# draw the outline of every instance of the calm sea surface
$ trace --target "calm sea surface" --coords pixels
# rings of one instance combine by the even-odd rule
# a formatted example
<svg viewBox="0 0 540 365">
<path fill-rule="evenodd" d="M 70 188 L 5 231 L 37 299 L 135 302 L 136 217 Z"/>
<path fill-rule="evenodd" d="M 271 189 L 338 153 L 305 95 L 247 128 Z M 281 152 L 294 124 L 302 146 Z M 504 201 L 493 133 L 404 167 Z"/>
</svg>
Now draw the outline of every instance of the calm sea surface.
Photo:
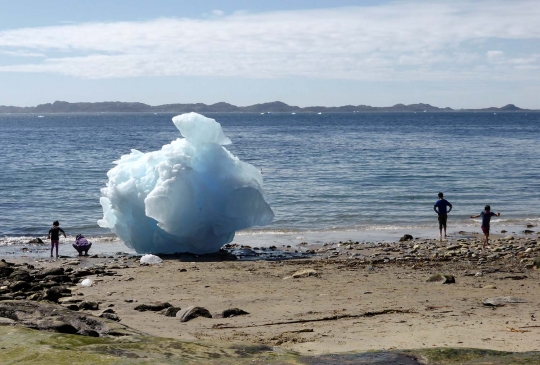
<svg viewBox="0 0 540 365">
<path fill-rule="evenodd" d="M 440 190 L 454 206 L 451 216 L 453 224 L 474 224 L 467 216 L 479 213 L 485 204 L 502 213 L 500 224 L 540 223 L 540 113 L 353 113 L 349 114 L 206 114 L 218 121 L 233 144 L 226 147 L 241 159 L 262 169 L 267 199 L 277 216 L 272 224 L 259 230 L 265 232 L 359 230 L 433 226 L 436 219 L 432 207 Z M 0 236 L 44 236 L 53 220 L 59 220 L 68 233 L 84 233 L 90 236 L 108 235 L 110 231 L 97 227 L 96 221 L 101 218 L 100 190 L 107 182 L 107 173 L 113 161 L 135 149 L 145 152 L 156 150 L 180 136 L 171 119 L 175 114 L 111 114 L 67 115 L 0 115 Z"/>
</svg>

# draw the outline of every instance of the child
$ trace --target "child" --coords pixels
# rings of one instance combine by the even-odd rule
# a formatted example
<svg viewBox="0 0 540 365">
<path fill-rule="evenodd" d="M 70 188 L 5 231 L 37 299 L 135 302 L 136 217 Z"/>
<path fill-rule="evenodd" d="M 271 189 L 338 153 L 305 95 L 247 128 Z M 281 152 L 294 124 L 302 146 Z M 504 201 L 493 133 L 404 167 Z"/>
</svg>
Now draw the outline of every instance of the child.
<svg viewBox="0 0 540 365">
<path fill-rule="evenodd" d="M 73 246 L 78 252 L 80 257 L 83 253 L 84 251 L 84 256 L 88 256 L 88 252 L 92 244 L 92 243 L 87 240 L 82 234 L 80 234 L 76 236 L 76 241 L 73 245 Z"/>
<path fill-rule="evenodd" d="M 452 204 L 443 198 L 443 193 L 439 191 L 438 195 L 438 199 L 433 208 L 438 215 L 439 228 L 440 234 L 440 241 L 444 240 L 443 239 L 442 234 L 444 228 L 444 236 L 445 240 L 447 237 L 446 233 L 448 213 L 452 210 Z M 449 207 L 449 209 L 446 208 Z"/>
<path fill-rule="evenodd" d="M 490 220 L 492 216 L 496 216 L 499 217 L 501 213 L 494 213 L 490 211 L 490 206 L 486 204 L 484 211 L 477 215 L 469 217 L 472 218 L 476 218 L 481 217 L 482 219 L 482 223 L 481 228 L 485 236 L 485 241 L 483 245 L 484 248 L 489 247 L 488 244 L 489 233 L 490 227 Z"/>
<path fill-rule="evenodd" d="M 59 227 L 59 223 L 58 221 L 54 221 L 53 223 L 53 227 L 49 230 L 48 237 L 51 241 L 51 254 L 50 256 L 52 259 L 53 255 L 53 249 L 55 245 L 56 247 L 56 258 L 60 257 L 59 256 L 58 254 L 59 238 L 60 232 L 64 235 L 65 239 L 67 237 L 64 231 L 64 230 Z"/>
</svg>

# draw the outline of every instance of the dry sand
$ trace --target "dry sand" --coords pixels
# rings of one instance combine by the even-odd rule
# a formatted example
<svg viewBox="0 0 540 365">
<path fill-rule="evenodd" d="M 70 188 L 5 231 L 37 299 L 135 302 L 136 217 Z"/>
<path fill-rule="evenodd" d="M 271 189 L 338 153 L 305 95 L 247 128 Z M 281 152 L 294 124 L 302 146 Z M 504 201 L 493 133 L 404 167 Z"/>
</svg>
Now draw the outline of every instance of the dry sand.
<svg viewBox="0 0 540 365">
<path fill-rule="evenodd" d="M 540 344 L 540 283 L 540 271 L 524 267 L 523 255 L 534 258 L 535 254 L 513 254 L 491 259 L 481 265 L 466 255 L 437 259 L 415 258 L 414 245 L 437 247 L 435 242 L 419 243 L 373 245 L 369 247 L 340 245 L 320 248 L 320 255 L 309 259 L 273 261 L 206 261 L 200 258 L 195 261 L 168 259 L 157 265 L 140 266 L 134 257 L 98 258 L 81 258 L 80 266 L 106 264 L 117 272 L 116 276 L 94 277 L 93 287 L 77 286 L 76 293 L 82 293 L 87 300 L 100 302 L 100 310 L 112 306 L 124 324 L 152 335 L 169 337 L 184 340 L 212 340 L 241 341 L 279 346 L 309 354 L 332 353 L 356 350 L 428 348 L 433 347 L 468 347 L 514 351 L 539 350 Z M 214 314 L 229 308 L 241 308 L 250 314 L 229 318 L 197 318 L 184 323 L 175 317 L 167 317 L 157 312 L 137 312 L 133 307 L 153 302 L 167 302 L 177 307 L 202 306 Z M 511 304 L 495 308 L 482 305 L 483 298 L 509 296 L 525 299 L 527 303 Z M 455 275 L 456 284 L 444 284 L 425 282 L 434 273 Z M 36 267 L 65 265 L 73 259 L 34 263 L 32 259 L 19 258 L 32 262 Z M 292 279 L 291 274 L 305 269 L 313 269 L 316 275 Z M 413 258 L 385 262 L 379 258 L 394 254 L 400 257 L 408 256 Z M 439 251 L 444 252 L 449 244 L 439 244 Z M 328 252 L 342 252 L 333 258 L 329 258 Z M 463 248 L 470 244 L 475 251 L 474 243 L 461 242 Z M 530 239 L 524 242 L 534 246 L 535 242 Z M 117 265 L 130 267 L 118 269 Z"/>
</svg>

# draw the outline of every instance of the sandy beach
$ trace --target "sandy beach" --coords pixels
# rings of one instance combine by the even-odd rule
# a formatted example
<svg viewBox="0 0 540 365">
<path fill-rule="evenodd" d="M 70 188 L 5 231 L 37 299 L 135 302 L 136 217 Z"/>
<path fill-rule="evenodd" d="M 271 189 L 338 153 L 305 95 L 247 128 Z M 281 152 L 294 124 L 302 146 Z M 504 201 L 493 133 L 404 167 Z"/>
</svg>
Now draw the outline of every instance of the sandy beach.
<svg viewBox="0 0 540 365">
<path fill-rule="evenodd" d="M 316 354 L 385 349 L 409 349 L 439 347 L 467 347 L 521 352 L 540 349 L 540 300 L 540 274 L 533 262 L 540 252 L 540 238 L 535 234 L 494 238 L 490 249 L 481 249 L 480 235 L 470 232 L 463 232 L 444 242 L 422 239 L 400 242 L 361 244 L 352 241 L 311 245 L 307 242 L 297 247 L 279 248 L 230 247 L 230 251 L 245 252 L 281 251 L 284 257 L 290 257 L 296 251 L 313 253 L 302 258 L 267 260 L 263 253 L 258 260 L 230 260 L 230 256 L 195 256 L 165 257 L 162 263 L 148 266 L 139 264 L 139 256 L 122 254 L 75 258 L 69 257 L 53 260 L 31 257 L 22 258 L 8 257 L 9 262 L 33 265 L 35 270 L 53 267 L 71 268 L 75 270 L 97 267 L 109 270 L 111 274 L 89 276 L 93 281 L 93 286 L 70 285 L 73 297 L 99 303 L 99 309 L 84 311 L 96 315 L 106 308 L 112 308 L 120 319 L 120 323 L 151 335 L 186 340 L 212 340 L 254 343 L 281 347 L 306 354 Z M 137 305 L 164 302 L 181 309 L 193 306 L 206 308 L 215 318 L 196 318 L 182 323 L 179 318 L 165 316 L 163 312 L 134 310 Z M 517 298 L 519 302 L 490 305 L 482 301 L 495 297 Z M 228 318 L 219 318 L 223 310 L 238 308 L 248 313 Z M 445 279 L 429 282 L 429 278 L 439 273 L 456 283 L 441 284 Z M 5 278 L 3 285 L 10 284 Z"/>
</svg>

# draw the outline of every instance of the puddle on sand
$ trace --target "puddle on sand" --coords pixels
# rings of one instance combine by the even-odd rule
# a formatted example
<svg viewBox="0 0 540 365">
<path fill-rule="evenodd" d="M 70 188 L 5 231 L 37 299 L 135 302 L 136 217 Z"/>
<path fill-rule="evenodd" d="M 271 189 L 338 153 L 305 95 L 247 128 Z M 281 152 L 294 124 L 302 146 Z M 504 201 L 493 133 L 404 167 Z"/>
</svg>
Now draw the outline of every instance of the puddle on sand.
<svg viewBox="0 0 540 365">
<path fill-rule="evenodd" d="M 302 357 L 299 359 L 301 364 L 312 365 L 368 365 L 422 365 L 415 357 L 403 354 L 390 352 L 369 352 L 371 353 L 349 354 L 323 355 L 308 357 Z"/>
</svg>

